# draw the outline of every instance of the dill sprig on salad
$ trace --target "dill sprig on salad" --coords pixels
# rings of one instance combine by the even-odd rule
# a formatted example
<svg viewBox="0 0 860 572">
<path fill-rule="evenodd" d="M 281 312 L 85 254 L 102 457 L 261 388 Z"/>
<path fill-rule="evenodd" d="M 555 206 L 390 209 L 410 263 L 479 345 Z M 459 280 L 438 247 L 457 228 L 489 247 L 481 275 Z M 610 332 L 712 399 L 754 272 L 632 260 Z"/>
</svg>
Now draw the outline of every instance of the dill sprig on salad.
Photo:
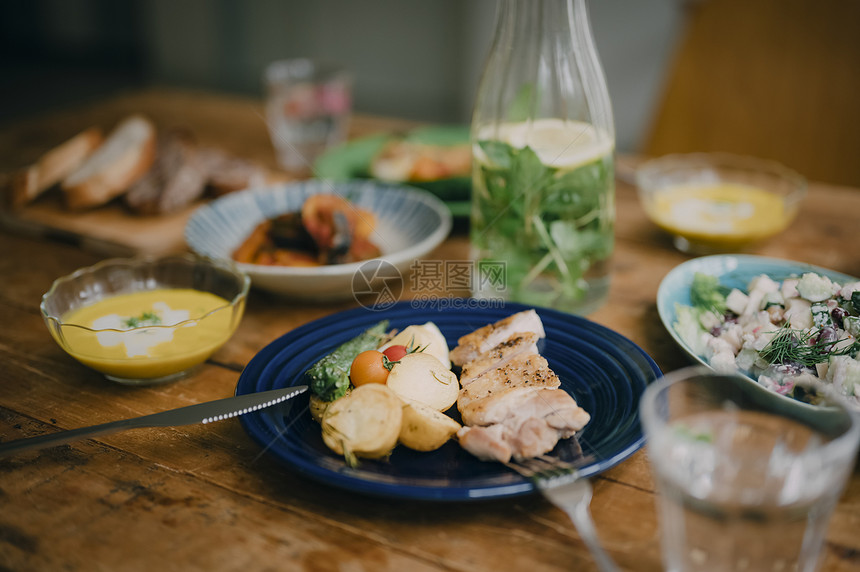
<svg viewBox="0 0 860 572">
<path fill-rule="evenodd" d="M 763 274 L 752 279 L 744 291 L 722 285 L 716 277 L 701 273 L 694 274 L 690 292 L 691 306 L 676 304 L 675 331 L 688 346 L 719 372 L 741 371 L 773 391 L 805 401 L 815 402 L 814 386 L 821 381 L 830 384 L 860 408 L 860 281 L 839 284 L 822 275 L 811 272 L 779 282 Z"/>
</svg>

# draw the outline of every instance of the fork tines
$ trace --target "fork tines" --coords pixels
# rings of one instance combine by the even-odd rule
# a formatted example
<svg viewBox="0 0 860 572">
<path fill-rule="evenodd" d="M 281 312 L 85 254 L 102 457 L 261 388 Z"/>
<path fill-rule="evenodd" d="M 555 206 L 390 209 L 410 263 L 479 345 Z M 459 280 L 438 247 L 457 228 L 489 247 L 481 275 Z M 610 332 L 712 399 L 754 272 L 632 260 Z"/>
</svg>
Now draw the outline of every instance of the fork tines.
<svg viewBox="0 0 860 572">
<path fill-rule="evenodd" d="M 558 458 L 546 455 L 505 463 L 508 467 L 529 479 L 539 488 L 550 488 L 578 479 L 578 473 L 576 467 Z"/>
</svg>

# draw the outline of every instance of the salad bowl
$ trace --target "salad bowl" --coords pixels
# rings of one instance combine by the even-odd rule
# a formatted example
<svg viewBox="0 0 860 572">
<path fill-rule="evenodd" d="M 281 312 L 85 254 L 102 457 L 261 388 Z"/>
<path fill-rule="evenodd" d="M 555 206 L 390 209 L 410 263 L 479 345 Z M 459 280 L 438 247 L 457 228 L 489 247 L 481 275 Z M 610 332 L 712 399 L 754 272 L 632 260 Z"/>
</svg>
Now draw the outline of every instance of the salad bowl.
<svg viewBox="0 0 860 572">
<path fill-rule="evenodd" d="M 683 318 L 681 314 L 694 305 L 691 295 L 692 285 L 697 274 L 702 274 L 716 278 L 720 285 L 728 289 L 736 289 L 746 291 L 751 281 L 762 274 L 776 282 L 799 277 L 806 273 L 812 273 L 843 285 L 857 282 L 858 278 L 840 272 L 801 262 L 752 255 L 732 254 L 706 256 L 692 259 L 676 267 L 665 276 L 659 287 L 657 297 L 657 308 L 662 324 L 678 345 L 691 359 L 711 368 L 712 363 L 699 347 L 694 347 L 690 333 L 683 330 L 679 325 Z M 757 384 L 759 380 L 748 372 L 740 370 L 746 377 Z M 782 398 L 791 399 L 791 395 L 778 395 Z"/>
</svg>

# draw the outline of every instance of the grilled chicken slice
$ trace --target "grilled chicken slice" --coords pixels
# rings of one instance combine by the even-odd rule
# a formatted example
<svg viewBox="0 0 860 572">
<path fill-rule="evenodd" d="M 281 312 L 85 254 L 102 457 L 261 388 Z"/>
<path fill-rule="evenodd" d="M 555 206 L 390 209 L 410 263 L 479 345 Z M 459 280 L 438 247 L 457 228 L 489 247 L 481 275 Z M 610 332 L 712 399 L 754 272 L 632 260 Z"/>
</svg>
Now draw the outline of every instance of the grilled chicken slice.
<svg viewBox="0 0 860 572">
<path fill-rule="evenodd" d="M 517 425 L 527 418 L 541 418 L 551 427 L 561 432 L 563 437 L 568 437 L 584 427 L 590 419 L 590 415 L 565 391 L 551 388 L 518 387 L 520 388 L 510 389 L 480 400 L 474 401 L 461 410 L 463 424 L 471 426 L 485 426 L 499 423 L 512 422 Z"/>
<path fill-rule="evenodd" d="M 464 426 L 458 431 L 457 435 L 459 442 L 462 447 L 480 460 L 507 462 L 511 460 L 513 452 L 504 435 L 504 426 L 499 424 L 486 427 L 472 427 Z"/>
<path fill-rule="evenodd" d="M 590 421 L 590 416 L 568 393 L 559 389 L 561 381 L 538 352 L 537 341 L 546 335 L 540 318 L 534 310 L 527 310 L 481 328 L 459 339 L 457 347 L 450 352 L 451 362 L 461 367 L 461 389 L 456 402 L 464 425 L 457 434 L 462 447 L 482 460 L 506 462 L 536 457 L 553 450 L 560 439 L 571 437 Z"/>
<path fill-rule="evenodd" d="M 512 315 L 493 324 L 489 324 L 473 332 L 462 337 L 458 341 L 458 346 L 451 351 L 450 356 L 452 362 L 456 365 L 461 366 L 476 359 L 482 354 L 488 351 L 517 333 L 531 332 L 537 334 L 539 338 L 545 337 L 545 332 L 540 318 L 534 310 L 527 310 Z"/>
<path fill-rule="evenodd" d="M 558 376 L 549 368 L 546 359 L 537 354 L 524 354 L 513 359 L 505 365 L 488 372 L 473 381 L 467 386 L 461 389 L 457 399 L 457 406 L 461 414 L 474 402 L 506 391 L 515 388 L 543 387 L 556 388 L 561 385 Z"/>
<path fill-rule="evenodd" d="M 459 443 L 466 450 L 479 459 L 485 461 L 498 461 L 504 463 L 514 460 L 522 460 L 545 454 L 553 449 L 559 438 L 557 433 L 538 420 L 530 420 L 516 431 L 503 424 L 497 424 L 485 427 L 474 427 L 464 426 L 458 432 Z"/>
<path fill-rule="evenodd" d="M 560 439 L 569 437 L 584 427 L 590 420 L 590 415 L 578 405 L 572 397 L 562 390 L 545 388 L 538 389 L 518 388 L 475 402 L 463 416 L 465 426 L 458 431 L 458 438 L 462 447 L 480 459 L 507 462 L 512 458 L 518 460 L 530 458 L 544 454 L 552 450 Z"/>
<path fill-rule="evenodd" d="M 462 366 L 460 382 L 464 387 L 485 373 L 506 365 L 513 359 L 523 355 L 538 355 L 537 342 L 539 338 L 537 334 L 532 332 L 517 333 L 480 356 Z"/>
<path fill-rule="evenodd" d="M 502 424 L 506 429 L 507 438 L 512 450 L 512 455 L 515 460 L 522 460 L 539 456 L 548 453 L 553 450 L 561 437 L 560 433 L 547 424 L 544 420 L 537 418 L 527 418 L 520 425 Z"/>
</svg>

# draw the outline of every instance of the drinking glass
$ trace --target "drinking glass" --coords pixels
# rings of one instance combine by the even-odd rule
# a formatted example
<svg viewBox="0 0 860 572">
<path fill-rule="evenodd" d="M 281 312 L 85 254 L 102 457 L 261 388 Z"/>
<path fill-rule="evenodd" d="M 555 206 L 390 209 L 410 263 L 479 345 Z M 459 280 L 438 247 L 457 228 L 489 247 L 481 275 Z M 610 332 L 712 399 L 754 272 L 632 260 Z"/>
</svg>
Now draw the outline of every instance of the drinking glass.
<svg viewBox="0 0 860 572">
<path fill-rule="evenodd" d="M 282 167 L 295 174 L 308 174 L 316 158 L 329 147 L 345 140 L 351 111 L 351 93 L 352 79 L 350 71 L 336 64 L 319 62 L 304 58 L 274 61 L 266 67 L 264 77 L 266 88 L 266 117 L 271 139 Z"/>
<path fill-rule="evenodd" d="M 719 374 L 699 366 L 670 373 L 647 388 L 640 405 L 649 458 L 656 480 L 664 566 L 669 572 L 743 570 L 809 572 L 815 570 L 830 517 L 854 465 L 860 439 L 859 416 L 834 394 L 819 388 L 820 404 L 805 404 L 774 393 L 743 376 Z"/>
</svg>

